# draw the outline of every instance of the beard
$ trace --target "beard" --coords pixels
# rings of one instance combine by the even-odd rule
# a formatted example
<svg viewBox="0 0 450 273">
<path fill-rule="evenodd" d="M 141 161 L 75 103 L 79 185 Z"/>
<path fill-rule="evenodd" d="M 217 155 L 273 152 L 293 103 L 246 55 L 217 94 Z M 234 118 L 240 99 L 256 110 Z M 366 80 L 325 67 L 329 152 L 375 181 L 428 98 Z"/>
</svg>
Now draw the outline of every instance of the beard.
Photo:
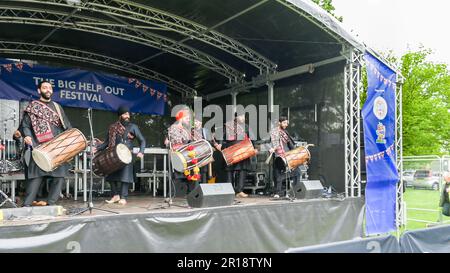
<svg viewBox="0 0 450 273">
<path fill-rule="evenodd" d="M 46 100 L 50 100 L 52 95 L 52 93 L 48 92 L 42 92 L 41 94 L 41 98 L 44 98 Z"/>
<path fill-rule="evenodd" d="M 126 123 L 127 125 L 130 121 L 130 119 L 128 118 L 124 118 L 120 117 L 120 122 L 125 125 Z"/>
<path fill-rule="evenodd" d="M 182 126 L 187 129 L 190 129 L 191 127 L 190 123 L 186 123 L 182 122 Z"/>
</svg>

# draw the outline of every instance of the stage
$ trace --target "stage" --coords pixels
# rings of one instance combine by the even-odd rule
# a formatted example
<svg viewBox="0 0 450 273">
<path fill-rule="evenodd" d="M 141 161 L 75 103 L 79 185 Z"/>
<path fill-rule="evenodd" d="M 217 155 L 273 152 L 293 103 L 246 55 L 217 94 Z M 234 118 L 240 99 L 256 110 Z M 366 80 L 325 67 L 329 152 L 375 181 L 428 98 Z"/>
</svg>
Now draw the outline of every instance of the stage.
<svg viewBox="0 0 450 273">
<path fill-rule="evenodd" d="M 130 196 L 127 206 L 107 204 L 104 198 L 94 198 L 94 207 L 114 211 L 116 214 L 94 209 L 91 214 L 87 211 L 80 215 L 73 216 L 67 215 L 87 206 L 86 203 L 69 200 L 62 200 L 57 204 L 64 208 L 65 214 L 58 216 L 46 216 L 18 217 L 0 222 L 0 252 L 110 252 L 195 253 L 204 252 L 219 253 L 246 252 L 250 253 L 283 252 L 289 248 L 349 240 L 362 237 L 364 198 L 334 198 L 302 200 L 275 200 L 266 196 L 251 195 L 249 198 L 235 199 L 234 204 L 230 206 L 203 208 L 189 208 L 186 198 L 174 198 L 170 206 L 167 198 L 142 196 Z"/>
</svg>

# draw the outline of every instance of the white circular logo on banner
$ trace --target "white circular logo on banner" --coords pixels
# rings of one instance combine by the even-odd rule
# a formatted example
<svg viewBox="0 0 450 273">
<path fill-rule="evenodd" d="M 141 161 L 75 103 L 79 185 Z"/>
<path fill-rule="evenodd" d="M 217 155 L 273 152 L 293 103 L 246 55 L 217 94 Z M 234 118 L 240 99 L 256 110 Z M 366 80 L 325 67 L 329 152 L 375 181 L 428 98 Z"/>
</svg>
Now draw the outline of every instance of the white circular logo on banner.
<svg viewBox="0 0 450 273">
<path fill-rule="evenodd" d="M 388 109 L 387 104 L 387 103 L 383 97 L 380 96 L 375 99 L 373 107 L 373 112 L 376 117 L 380 120 L 382 120 L 386 117 Z"/>
</svg>

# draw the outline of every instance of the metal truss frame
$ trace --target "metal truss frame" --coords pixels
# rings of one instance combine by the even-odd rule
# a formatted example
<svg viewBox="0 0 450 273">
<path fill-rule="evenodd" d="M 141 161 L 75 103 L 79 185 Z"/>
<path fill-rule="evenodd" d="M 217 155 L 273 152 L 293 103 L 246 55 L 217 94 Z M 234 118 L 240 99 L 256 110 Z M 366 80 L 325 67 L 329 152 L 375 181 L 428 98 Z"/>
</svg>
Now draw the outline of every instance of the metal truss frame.
<svg viewBox="0 0 450 273">
<path fill-rule="evenodd" d="M 395 132 L 396 164 L 400 179 L 397 185 L 396 213 L 396 222 L 397 232 L 399 232 L 399 229 L 406 224 L 406 208 L 405 204 L 403 200 L 403 149 L 402 126 L 402 89 L 404 80 L 403 76 L 399 73 L 397 73 L 396 94 L 396 123 Z"/>
<path fill-rule="evenodd" d="M 360 119 L 361 115 L 360 96 L 362 90 L 361 73 L 361 69 L 363 62 L 363 53 L 353 47 L 342 53 L 347 57 L 347 62 L 344 69 L 344 132 L 345 136 L 344 140 L 345 144 L 345 197 L 361 197 L 361 156 L 360 149 L 361 145 L 360 132 Z"/>
<path fill-rule="evenodd" d="M 219 23 L 212 27 L 208 28 L 199 24 L 178 16 L 154 8 L 129 1 L 123 0 L 119 1 L 115 0 L 96 0 L 88 2 L 87 7 L 100 7 L 104 12 L 108 12 L 115 15 L 149 24 L 169 31 L 173 31 L 188 37 L 187 39 L 195 39 L 208 44 L 229 53 L 259 69 L 261 72 L 276 69 L 277 65 L 252 49 L 233 39 L 213 30 L 216 27 L 222 23 Z"/>
<path fill-rule="evenodd" d="M 134 76 L 157 81 L 162 82 L 175 91 L 188 96 L 193 96 L 197 94 L 196 90 L 184 84 L 164 75 L 144 67 L 130 63 L 126 61 L 95 53 L 70 48 L 32 43 L 5 41 L 0 41 L 0 53 L 14 54 L 26 56 L 38 56 L 55 58 L 59 59 L 75 61 L 92 64 L 111 69 L 112 68 L 116 70 L 121 71 Z"/>
<path fill-rule="evenodd" d="M 237 70 L 225 63 L 215 58 L 192 47 L 179 43 L 176 41 L 163 36 L 152 33 L 148 31 L 139 29 L 126 25 L 104 20 L 100 20 L 95 17 L 89 17 L 85 15 L 74 14 L 70 15 L 71 20 L 66 19 L 69 14 L 62 11 L 53 11 L 50 13 L 46 10 L 24 7 L 13 7 L 0 10 L 0 22 L 5 23 L 28 24 L 69 29 L 93 33 L 137 43 L 164 51 L 178 56 L 201 65 L 224 76 L 229 79 L 239 81 L 244 77 L 244 73 Z"/>
<path fill-rule="evenodd" d="M 88 11 L 94 13 L 99 13 L 111 17 L 115 20 L 122 23 L 119 24 L 112 22 L 107 23 L 103 22 L 98 22 L 101 27 L 120 27 L 128 29 L 146 36 L 151 35 L 155 39 L 162 44 L 156 48 L 172 53 L 168 50 L 175 47 L 178 51 L 185 50 L 188 55 L 208 56 L 209 63 L 217 61 L 222 66 L 222 70 L 231 70 L 228 72 L 237 72 L 232 70 L 224 63 L 193 48 L 181 44 L 187 40 L 195 39 L 226 52 L 242 60 L 259 69 L 260 73 L 274 71 L 277 65 L 252 49 L 233 39 L 214 30 L 213 29 L 226 22 L 268 1 L 264 0 L 251 7 L 247 10 L 241 12 L 209 28 L 181 17 L 144 5 L 130 1 L 122 0 L 101 0 L 85 1 L 77 6 L 70 5 L 64 0 L 56 0 L 43 2 L 35 0 L 21 0 L 20 3 L 30 3 L 50 5 L 57 7 L 75 8 L 79 11 Z M 174 41 L 162 36 L 156 35 L 148 32 L 147 29 L 154 29 L 175 32 L 187 37 L 180 41 Z M 5 8 L 12 9 L 20 8 L 9 5 Z M 236 73 L 237 78 L 241 77 L 244 73 Z M 87 23 L 95 25 L 96 21 Z M 236 77 L 231 77 L 232 80 L 236 80 Z M 68 14 L 63 12 L 63 16 Z M 196 55 L 192 51 L 197 51 Z M 192 61 L 192 56 L 188 58 Z M 231 75 L 226 75 L 229 79 Z"/>
</svg>

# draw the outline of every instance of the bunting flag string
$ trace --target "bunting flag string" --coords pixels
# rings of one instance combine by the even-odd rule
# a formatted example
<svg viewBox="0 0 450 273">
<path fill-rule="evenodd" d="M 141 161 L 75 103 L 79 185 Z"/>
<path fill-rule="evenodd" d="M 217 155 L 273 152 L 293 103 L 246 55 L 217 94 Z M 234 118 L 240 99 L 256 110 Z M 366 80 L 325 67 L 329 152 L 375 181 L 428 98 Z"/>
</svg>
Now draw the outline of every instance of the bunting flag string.
<svg viewBox="0 0 450 273">
<path fill-rule="evenodd" d="M 20 63 L 16 63 L 15 65 L 21 72 L 23 68 L 23 63 L 19 62 Z"/>
<path fill-rule="evenodd" d="M 12 64 L 4 64 L 3 66 L 8 72 L 12 72 Z"/>
<path fill-rule="evenodd" d="M 367 163 L 373 162 L 384 158 L 385 156 L 386 155 L 391 156 L 394 149 L 394 145 L 393 144 L 390 146 L 385 150 L 375 154 L 366 156 L 365 158 Z"/>
</svg>

